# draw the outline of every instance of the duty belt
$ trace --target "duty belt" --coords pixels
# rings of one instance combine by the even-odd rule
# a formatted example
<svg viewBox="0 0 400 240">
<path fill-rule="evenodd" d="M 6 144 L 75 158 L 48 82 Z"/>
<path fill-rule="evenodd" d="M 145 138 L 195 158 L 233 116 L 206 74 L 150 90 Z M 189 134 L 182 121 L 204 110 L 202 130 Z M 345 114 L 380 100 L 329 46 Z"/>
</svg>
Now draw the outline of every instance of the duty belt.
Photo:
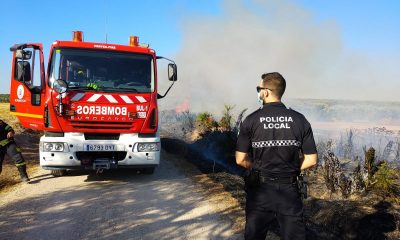
<svg viewBox="0 0 400 240">
<path fill-rule="evenodd" d="M 276 183 L 287 184 L 291 184 L 296 183 L 297 179 L 297 176 L 285 177 L 281 177 L 271 176 L 260 174 L 259 178 L 261 183 Z"/>
</svg>

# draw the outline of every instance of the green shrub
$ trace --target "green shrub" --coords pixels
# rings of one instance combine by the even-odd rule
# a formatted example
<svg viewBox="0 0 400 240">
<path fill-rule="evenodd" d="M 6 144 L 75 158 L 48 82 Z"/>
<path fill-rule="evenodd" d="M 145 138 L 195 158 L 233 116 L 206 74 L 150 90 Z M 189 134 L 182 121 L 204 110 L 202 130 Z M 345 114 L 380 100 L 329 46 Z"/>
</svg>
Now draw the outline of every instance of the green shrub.
<svg viewBox="0 0 400 240">
<path fill-rule="evenodd" d="M 387 162 L 382 162 L 378 168 L 378 169 L 373 178 L 374 182 L 373 183 L 373 188 L 379 192 L 382 196 L 387 196 L 391 195 L 395 193 L 396 175 L 396 173 L 394 169 L 390 168 L 387 164 Z"/>
<path fill-rule="evenodd" d="M 218 123 L 215 120 L 211 113 L 207 112 L 201 112 L 203 113 L 199 113 L 196 119 L 196 126 L 199 131 L 199 132 L 203 133 L 207 132 L 211 132 L 213 129 L 218 127 Z"/>
</svg>

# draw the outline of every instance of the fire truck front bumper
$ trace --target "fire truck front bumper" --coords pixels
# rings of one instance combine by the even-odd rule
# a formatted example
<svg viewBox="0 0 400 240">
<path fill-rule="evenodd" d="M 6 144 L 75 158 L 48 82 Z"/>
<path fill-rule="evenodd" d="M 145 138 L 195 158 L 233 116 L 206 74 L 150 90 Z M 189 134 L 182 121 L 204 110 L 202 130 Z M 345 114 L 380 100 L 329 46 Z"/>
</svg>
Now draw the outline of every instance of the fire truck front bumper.
<svg viewBox="0 0 400 240">
<path fill-rule="evenodd" d="M 109 140 L 87 140 L 83 133 L 65 133 L 62 137 L 46 136 L 42 136 L 40 140 L 40 165 L 45 169 L 53 170 L 58 169 L 91 169 L 130 168 L 154 167 L 158 165 L 160 161 L 160 153 L 161 147 L 159 135 L 152 137 L 141 138 L 138 134 L 120 134 L 119 139 Z"/>
</svg>

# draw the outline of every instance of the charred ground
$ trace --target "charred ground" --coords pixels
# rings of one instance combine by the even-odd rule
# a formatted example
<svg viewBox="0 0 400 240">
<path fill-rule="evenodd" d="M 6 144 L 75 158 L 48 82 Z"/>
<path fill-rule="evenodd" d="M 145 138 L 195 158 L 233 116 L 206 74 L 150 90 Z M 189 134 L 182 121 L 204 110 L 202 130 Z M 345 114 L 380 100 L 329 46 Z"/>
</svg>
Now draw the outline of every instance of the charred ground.
<svg viewBox="0 0 400 240">
<path fill-rule="evenodd" d="M 382 127 L 375 127 L 366 129 L 358 129 L 348 128 L 318 139 L 319 163 L 317 167 L 310 171 L 306 172 L 309 183 L 309 198 L 304 202 L 308 239 L 400 239 L 400 196 L 399 147 L 400 132 Z M 232 121 L 230 127 L 223 126 L 209 113 L 192 114 L 188 111 L 180 113 L 164 111 L 162 117 L 164 121 L 162 145 L 165 150 L 184 156 L 187 162 L 194 164 L 202 173 L 203 178 L 210 179 L 213 184 L 219 185 L 233 197 L 240 210 L 235 209 L 235 229 L 243 232 L 244 224 L 244 211 L 245 201 L 244 182 L 241 176 L 243 170 L 235 165 L 234 152 L 236 140 L 236 123 Z M 276 222 L 268 239 L 275 239 L 279 230 Z M 374 148 L 373 159 L 369 156 Z M 222 117 L 226 116 L 226 105 Z M 208 181 L 205 188 L 211 188 Z M 374 142 L 380 145 L 373 146 Z"/>
</svg>

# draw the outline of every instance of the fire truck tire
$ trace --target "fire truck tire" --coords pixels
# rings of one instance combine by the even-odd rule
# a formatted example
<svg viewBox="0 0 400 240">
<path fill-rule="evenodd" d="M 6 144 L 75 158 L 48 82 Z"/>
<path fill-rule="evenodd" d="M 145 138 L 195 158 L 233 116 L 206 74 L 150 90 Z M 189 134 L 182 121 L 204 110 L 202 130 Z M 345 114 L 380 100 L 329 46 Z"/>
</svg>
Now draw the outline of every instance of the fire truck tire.
<svg viewBox="0 0 400 240">
<path fill-rule="evenodd" d="M 146 167 L 148 168 L 144 168 L 142 172 L 145 174 L 149 174 L 149 175 L 154 173 L 155 167 Z"/>
<path fill-rule="evenodd" d="M 55 177 L 61 177 L 65 175 L 66 174 L 66 170 L 51 170 L 51 174 Z"/>
</svg>

